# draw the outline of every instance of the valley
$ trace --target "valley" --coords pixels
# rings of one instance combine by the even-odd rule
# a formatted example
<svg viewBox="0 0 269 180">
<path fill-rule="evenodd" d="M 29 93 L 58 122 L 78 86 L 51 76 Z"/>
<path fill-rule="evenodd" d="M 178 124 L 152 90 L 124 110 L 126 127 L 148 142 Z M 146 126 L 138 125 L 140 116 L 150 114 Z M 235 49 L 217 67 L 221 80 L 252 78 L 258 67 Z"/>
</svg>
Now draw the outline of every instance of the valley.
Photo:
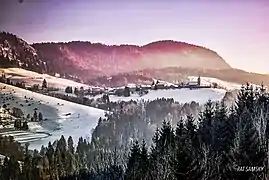
<svg viewBox="0 0 269 180">
<path fill-rule="evenodd" d="M 142 46 L 127 45 L 109 46 L 102 44 L 85 42 L 52 43 L 30 44 L 15 35 L 8 33 L 0 33 L 0 72 L 2 76 L 0 85 L 2 126 L 0 131 L 0 135 L 7 136 L 13 136 L 16 141 L 23 144 L 30 143 L 29 149 L 38 149 L 59 139 L 62 135 L 66 138 L 72 136 L 76 145 L 80 137 L 86 138 L 89 143 L 92 139 L 92 134 L 100 125 L 100 119 L 115 115 L 120 112 L 131 113 L 139 108 L 139 104 L 162 101 L 172 100 L 173 108 L 183 106 L 183 109 L 177 109 L 160 116 L 164 118 L 168 115 L 185 117 L 190 112 L 194 112 L 194 116 L 198 117 L 198 112 L 208 100 L 215 102 L 223 100 L 229 106 L 234 103 L 237 92 L 243 84 L 250 80 L 253 84 L 268 83 L 267 76 L 256 74 L 250 74 L 232 68 L 215 52 L 200 46 L 174 41 L 163 41 L 155 42 Z M 151 132 L 161 124 L 161 120 L 153 115 L 148 127 Z M 12 116 L 14 108 L 21 114 L 17 117 Z M 201 75 L 201 84 L 197 85 L 197 80 Z M 177 110 L 180 114 L 174 114 Z M 20 122 L 17 128 L 16 122 Z"/>
<path fill-rule="evenodd" d="M 0 180 L 248 180 L 269 179 L 269 60 L 268 46 L 269 34 L 266 17 L 269 13 L 265 0 L 244 2 L 234 1 L 213 2 L 209 1 L 162 1 L 76 0 L 0 0 Z"/>
<path fill-rule="evenodd" d="M 99 118 L 103 118 L 108 111 L 112 106 L 106 103 L 129 102 L 131 101 L 142 102 L 140 101 L 149 102 L 160 99 L 172 99 L 177 103 L 182 104 L 194 102 L 202 105 L 211 99 L 213 102 L 222 100 L 229 90 L 241 89 L 239 84 L 231 83 L 212 78 L 201 77 L 201 85 L 211 86 L 214 83 L 218 83 L 219 88 L 195 88 L 191 90 L 188 88 L 181 88 L 177 89 L 175 84 L 160 81 L 160 83 L 166 84 L 167 89 L 153 90 L 151 86 L 130 84 L 126 86 L 114 88 L 110 87 L 104 88 L 90 86 L 61 78 L 29 71 L 17 68 L 0 69 L 4 76 L 11 82 L 24 84 L 26 89 L 19 88 L 11 85 L 0 83 L 2 108 L 5 104 L 5 109 L 20 108 L 22 112 L 21 118 L 28 123 L 29 130 L 20 130 L 14 129 L 13 125 L 14 117 L 10 117 L 11 124 L 4 126 L 0 129 L 0 135 L 9 136 L 13 136 L 15 140 L 23 144 L 29 143 L 31 149 L 40 149 L 42 145 L 45 146 L 49 143 L 59 139 L 62 135 L 66 138 L 72 136 L 76 143 L 80 136 L 91 142 L 91 133 L 98 123 Z M 84 99 L 88 97 L 89 104 L 79 103 L 64 100 L 56 98 L 56 94 L 60 94 L 68 97 L 68 96 L 80 99 L 78 94 L 64 92 L 69 87 L 80 89 L 82 88 L 86 91 L 96 88 L 100 90 L 99 94 L 93 95 L 83 95 Z M 27 87 L 31 87 L 37 84 L 41 87 L 44 80 L 48 83 L 45 91 L 41 89 L 39 93 L 27 90 Z M 110 94 L 113 90 L 124 90 L 127 86 L 131 92 L 128 97 Z M 149 92 L 140 96 L 139 92 L 134 91 L 136 86 L 141 86 L 147 88 Z M 33 121 L 30 117 L 34 117 L 34 111 L 42 113 L 42 120 Z M 198 77 L 189 77 L 190 82 L 196 82 Z M 102 100 L 107 93 L 110 102 Z M 48 90 L 54 88 L 50 93 Z M 172 85 L 172 89 L 168 88 Z M 111 112 L 115 112 L 114 108 Z M 6 113 L 2 112 L 2 116 Z"/>
</svg>

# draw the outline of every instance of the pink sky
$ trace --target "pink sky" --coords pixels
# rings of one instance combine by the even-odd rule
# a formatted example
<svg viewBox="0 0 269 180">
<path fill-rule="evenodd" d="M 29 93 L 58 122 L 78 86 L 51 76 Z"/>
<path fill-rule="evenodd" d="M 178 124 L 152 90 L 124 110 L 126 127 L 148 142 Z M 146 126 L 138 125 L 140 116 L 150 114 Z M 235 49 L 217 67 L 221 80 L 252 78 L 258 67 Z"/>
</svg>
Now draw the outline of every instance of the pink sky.
<svg viewBox="0 0 269 180">
<path fill-rule="evenodd" d="M 182 41 L 203 46 L 216 51 L 233 67 L 256 72 L 269 73 L 269 24 L 267 18 L 269 15 L 269 4 L 264 0 L 203 0 L 199 1 L 191 0 L 168 0 L 164 1 L 142 0 L 130 0 L 126 1 L 120 0 L 48 0 L 41 1 L 25 0 L 21 5 L 15 0 L 2 0 L 0 8 L 0 29 L 11 32 L 20 36 L 30 43 L 34 42 L 51 41 L 66 41 L 77 40 L 106 43 L 107 44 L 134 44 L 141 45 L 160 40 L 173 40 Z"/>
</svg>

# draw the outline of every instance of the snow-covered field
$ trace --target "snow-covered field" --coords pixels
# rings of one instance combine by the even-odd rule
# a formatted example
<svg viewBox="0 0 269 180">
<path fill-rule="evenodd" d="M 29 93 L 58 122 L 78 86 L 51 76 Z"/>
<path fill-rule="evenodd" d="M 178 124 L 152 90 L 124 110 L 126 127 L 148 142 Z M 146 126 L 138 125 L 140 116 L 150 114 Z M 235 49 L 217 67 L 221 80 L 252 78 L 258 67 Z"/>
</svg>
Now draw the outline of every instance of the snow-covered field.
<svg viewBox="0 0 269 180">
<path fill-rule="evenodd" d="M 30 148 L 32 149 L 36 148 L 39 149 L 43 145 L 47 145 L 49 141 L 53 141 L 59 139 L 62 134 L 67 138 L 71 135 L 76 143 L 79 137 L 90 138 L 92 129 L 96 127 L 99 117 L 104 117 L 104 111 L 99 109 L 89 107 L 73 103 L 55 98 L 36 93 L 4 84 L 0 83 L 0 97 L 6 97 L 0 99 L 2 101 L 1 104 L 9 104 L 9 107 L 17 107 L 22 109 L 25 115 L 29 114 L 33 115 L 34 109 L 37 108 L 37 112 L 42 112 L 43 116 L 43 119 L 48 119 L 39 123 L 29 123 L 29 127 L 31 131 L 36 133 L 17 131 L 8 131 L 10 132 L 5 134 L 15 135 L 15 139 L 23 143 L 30 142 Z M 52 135 L 49 136 L 45 133 L 49 133 Z M 3 87 L 7 87 L 4 90 Z M 14 100 L 11 98 L 14 97 Z"/>
<path fill-rule="evenodd" d="M 21 143 L 25 143 L 27 142 L 32 143 L 30 142 L 38 141 L 44 138 L 48 138 L 49 137 L 49 133 L 41 132 L 33 132 L 27 131 L 15 130 L 12 128 L 8 128 L 6 129 L 1 129 L 0 134 L 2 136 L 13 136 L 15 140 Z"/>
<path fill-rule="evenodd" d="M 217 101 L 221 100 L 224 96 L 227 90 L 229 91 L 231 90 L 240 89 L 241 85 L 239 84 L 223 81 L 219 79 L 207 77 L 201 77 L 201 84 L 204 85 L 209 85 L 213 83 L 217 83 L 217 84 L 224 89 L 205 88 L 207 89 L 195 89 L 191 90 L 187 88 L 185 89 L 179 89 L 159 90 L 155 91 L 153 90 L 149 91 L 149 93 L 145 95 L 140 97 L 138 94 L 133 94 L 132 93 L 130 97 L 120 97 L 112 95 L 110 96 L 110 100 L 113 101 L 120 101 L 141 100 L 155 100 L 155 99 L 164 97 L 165 98 L 172 98 L 180 103 L 184 103 L 188 102 L 195 101 L 202 104 L 208 101 L 209 99 L 213 101 Z M 158 81 L 168 86 L 173 86 L 174 84 L 163 81 Z M 191 81 L 197 81 L 198 77 L 192 76 L 190 76 L 189 79 Z M 96 96 L 93 98 L 99 98 L 103 95 L 98 95 L 100 96 Z"/>
<path fill-rule="evenodd" d="M 61 89 L 65 89 L 67 86 L 80 87 L 88 88 L 90 86 L 80 83 L 70 80 L 56 77 L 45 74 L 41 74 L 34 72 L 26 70 L 19 68 L 0 68 L 0 73 L 3 72 L 5 73 L 6 77 L 8 77 L 13 81 L 23 81 L 27 84 L 26 85 L 40 84 L 40 86 L 45 78 L 49 86 L 52 87 L 56 87 Z"/>
<path fill-rule="evenodd" d="M 222 89 L 215 89 L 211 88 L 201 89 L 195 89 L 191 90 L 187 88 L 185 89 L 179 89 L 159 90 L 155 91 L 153 90 L 149 91 L 149 93 L 143 96 L 139 96 L 138 94 L 133 94 L 132 93 L 130 97 L 122 97 L 113 95 L 109 95 L 110 101 L 120 101 L 141 100 L 146 100 L 144 101 L 150 100 L 154 100 L 158 98 L 172 98 L 176 101 L 180 103 L 184 103 L 188 102 L 195 101 L 202 104 L 208 101 L 209 99 L 213 101 L 217 101 L 221 100 L 224 96 L 226 92 L 226 90 Z M 102 97 L 102 95 L 100 95 L 93 97 L 96 99 Z"/>
<path fill-rule="evenodd" d="M 224 81 L 214 78 L 206 77 L 201 77 L 201 84 L 204 85 L 209 85 L 213 83 L 217 83 L 222 89 L 209 88 L 199 89 L 194 89 L 190 90 L 189 88 L 179 89 L 157 90 L 158 91 L 152 90 L 150 90 L 148 94 L 141 96 L 137 94 L 133 94 L 132 93 L 130 97 L 121 97 L 113 95 L 110 95 L 110 101 L 120 101 L 141 100 L 154 100 L 158 98 L 172 98 L 176 101 L 180 103 L 184 103 L 188 102 L 195 101 L 201 104 L 202 104 L 208 101 L 208 100 L 217 101 L 221 100 L 224 96 L 226 92 L 231 90 L 240 89 L 242 85 L 238 84 Z M 174 84 L 168 82 L 162 81 L 158 81 L 168 86 L 174 86 Z M 192 76 L 190 76 L 189 79 L 191 81 L 197 81 L 198 77 Z M 91 98 L 95 98 L 93 99 L 102 98 L 102 94 L 94 97 L 90 96 L 87 97 Z M 130 87 L 135 87 L 135 85 L 130 85 L 132 86 L 127 86 Z M 156 81 L 158 80 L 153 79 Z"/>
</svg>

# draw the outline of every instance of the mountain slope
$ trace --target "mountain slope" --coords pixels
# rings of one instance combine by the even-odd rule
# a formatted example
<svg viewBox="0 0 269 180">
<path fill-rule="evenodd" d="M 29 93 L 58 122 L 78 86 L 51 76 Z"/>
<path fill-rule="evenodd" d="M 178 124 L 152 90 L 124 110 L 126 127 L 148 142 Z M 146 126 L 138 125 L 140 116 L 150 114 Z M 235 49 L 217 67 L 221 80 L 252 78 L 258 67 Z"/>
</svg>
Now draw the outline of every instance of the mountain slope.
<svg viewBox="0 0 269 180">
<path fill-rule="evenodd" d="M 47 67 L 45 62 L 42 61 L 37 54 L 36 50 L 26 42 L 20 38 L 12 34 L 3 32 L 0 32 L 0 67 L 20 67 L 25 69 L 32 70 L 38 72 L 45 72 Z"/>
<path fill-rule="evenodd" d="M 177 67 L 201 69 L 211 69 L 215 70 L 222 69 L 229 69 L 231 68 L 217 53 L 206 48 L 181 42 L 171 41 L 160 41 L 151 43 L 144 46 L 127 45 L 111 46 L 98 43 L 82 42 L 54 43 L 43 43 L 30 45 L 19 37 L 9 33 L 2 32 L 0 35 L 0 67 L 17 67 L 38 72 L 43 72 L 51 74 L 59 73 L 69 78 L 76 76 L 84 80 L 88 80 L 105 75 L 112 75 L 146 69 L 147 68 L 154 68 L 158 69 L 168 67 Z"/>
<path fill-rule="evenodd" d="M 207 70 L 177 67 L 168 67 L 170 68 L 154 69 L 146 69 L 138 71 L 128 73 L 129 76 L 138 74 L 142 76 L 151 77 L 152 77 L 175 83 L 180 83 L 180 82 L 188 80 L 189 75 L 190 76 L 199 76 L 215 78 L 225 81 L 240 84 L 244 84 L 248 82 L 259 85 L 262 83 L 267 86 L 269 87 L 269 76 L 264 74 L 254 73 L 249 72 L 238 69 L 230 68 L 232 69 L 213 70 L 207 69 Z M 133 82 L 128 82 L 131 83 Z"/>
<path fill-rule="evenodd" d="M 36 107 L 38 112 L 42 112 L 44 121 L 38 122 L 29 122 L 30 132 L 25 132 L 24 135 L 19 132 L 10 131 L 3 134 L 8 135 L 13 135 L 16 133 L 15 139 L 22 143 L 29 142 L 30 140 L 30 149 L 39 149 L 43 145 L 47 145 L 49 141 L 53 142 L 61 137 L 61 135 L 64 135 L 66 139 L 70 136 L 72 136 L 76 144 L 80 137 L 89 138 L 90 141 L 91 134 L 91 130 L 96 127 L 98 122 L 98 118 L 104 116 L 104 111 L 99 109 L 81 105 L 41 94 L 33 92 L 5 84 L 0 83 L 0 99 L 6 99 L 5 102 L 9 107 L 16 107 L 22 109 L 25 116 L 28 114 L 32 115 Z M 51 136 L 46 136 L 46 134 L 51 134 Z"/>
<path fill-rule="evenodd" d="M 57 71 L 62 71 L 63 69 L 69 73 L 74 73 L 78 76 L 82 76 L 85 78 L 90 78 L 95 75 L 111 75 L 119 73 L 128 72 L 148 68 L 181 67 L 189 68 L 210 69 L 218 70 L 219 69 L 230 69 L 231 67 L 215 52 L 205 48 L 181 42 L 169 41 L 159 41 L 143 46 L 126 45 L 114 46 L 110 46 L 96 43 L 84 42 L 53 43 L 32 44 L 42 60 L 46 61 L 49 67 L 53 67 Z"/>
</svg>

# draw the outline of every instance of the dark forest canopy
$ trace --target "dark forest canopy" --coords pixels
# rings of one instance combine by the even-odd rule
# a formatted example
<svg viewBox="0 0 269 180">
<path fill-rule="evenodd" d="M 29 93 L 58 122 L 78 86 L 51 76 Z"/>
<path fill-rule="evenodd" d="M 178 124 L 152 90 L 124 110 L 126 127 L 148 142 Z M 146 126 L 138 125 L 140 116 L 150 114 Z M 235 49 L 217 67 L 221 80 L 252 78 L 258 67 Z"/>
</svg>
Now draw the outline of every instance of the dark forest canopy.
<svg viewBox="0 0 269 180">
<path fill-rule="evenodd" d="M 3 160 L 4 165 L 0 167 L 0 179 L 38 180 L 39 179 L 49 180 L 53 179 L 78 180 L 90 179 L 97 180 L 109 179 L 114 180 L 128 179 L 135 180 L 162 180 L 169 179 L 173 180 L 186 179 L 221 179 L 225 180 L 230 179 L 268 179 L 268 171 L 266 166 L 268 159 L 268 146 L 269 126 L 267 126 L 269 111 L 269 95 L 262 89 L 256 89 L 249 85 L 241 88 L 236 106 L 230 109 L 226 108 L 223 102 L 215 104 L 209 101 L 197 120 L 190 115 L 185 118 L 179 118 L 176 127 L 172 126 L 171 122 L 167 120 L 163 122 L 161 127 L 156 130 L 152 138 L 152 143 L 148 144 L 144 140 L 133 138 L 131 147 L 119 144 L 120 138 L 112 134 L 116 133 L 115 128 L 105 129 L 111 133 L 97 133 L 98 129 L 114 121 L 114 127 L 121 124 L 120 119 L 109 118 L 104 121 L 100 119 L 99 123 L 94 132 L 91 143 L 88 142 L 84 139 L 80 138 L 77 146 L 75 146 L 72 137 L 66 139 L 62 136 L 58 141 L 51 143 L 46 147 L 42 147 L 40 151 L 31 152 L 27 148 L 11 148 L 16 147 L 16 143 L 12 139 L 4 138 L 0 138 L 0 150 L 2 154 L 5 146 L 10 148 L 8 156 L 11 157 Z M 102 144 L 101 138 L 114 138 L 106 145 Z M 21 169 L 18 160 L 23 161 Z"/>
</svg>

